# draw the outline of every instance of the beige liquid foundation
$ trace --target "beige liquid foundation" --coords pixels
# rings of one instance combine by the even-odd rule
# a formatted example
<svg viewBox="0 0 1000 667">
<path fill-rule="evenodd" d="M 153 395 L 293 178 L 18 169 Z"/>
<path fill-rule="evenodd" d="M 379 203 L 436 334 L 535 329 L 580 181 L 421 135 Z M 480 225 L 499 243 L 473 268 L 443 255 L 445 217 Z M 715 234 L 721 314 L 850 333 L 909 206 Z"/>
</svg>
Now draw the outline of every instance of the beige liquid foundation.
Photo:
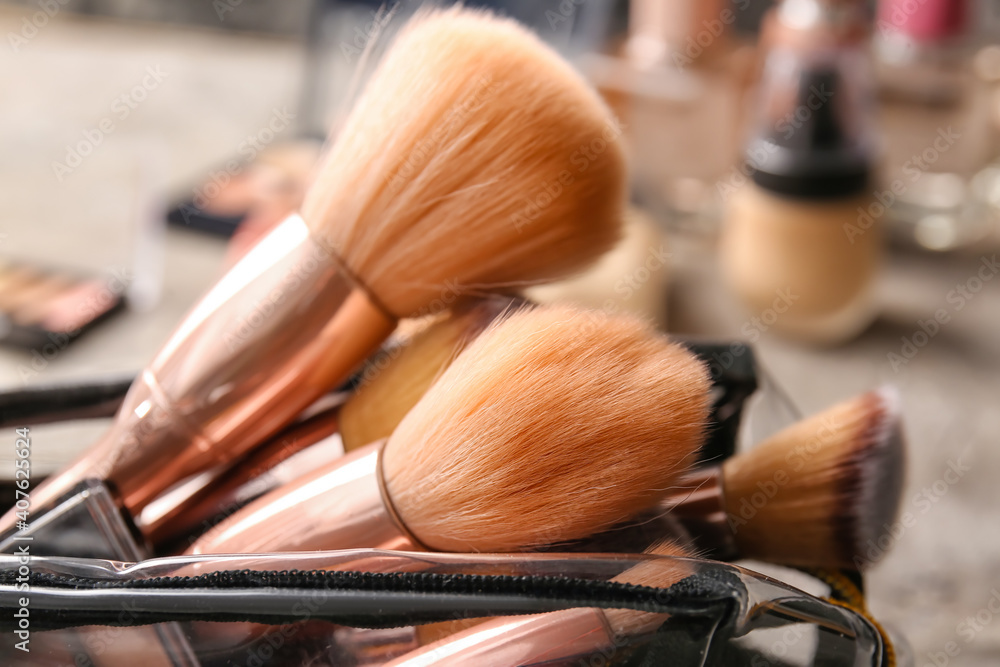
<svg viewBox="0 0 1000 667">
<path fill-rule="evenodd" d="M 780 300 L 784 309 L 773 317 L 775 331 L 816 344 L 839 344 L 857 335 L 871 323 L 876 313 L 872 288 L 880 261 L 881 239 L 877 216 L 872 217 L 874 159 L 869 60 L 864 48 L 864 19 L 860 3 L 813 0 L 784 0 L 771 17 L 769 42 L 760 89 L 758 131 L 747 147 L 746 160 L 753 173 L 751 181 L 729 195 L 720 251 L 727 283 L 756 314 L 767 312 Z"/>
</svg>

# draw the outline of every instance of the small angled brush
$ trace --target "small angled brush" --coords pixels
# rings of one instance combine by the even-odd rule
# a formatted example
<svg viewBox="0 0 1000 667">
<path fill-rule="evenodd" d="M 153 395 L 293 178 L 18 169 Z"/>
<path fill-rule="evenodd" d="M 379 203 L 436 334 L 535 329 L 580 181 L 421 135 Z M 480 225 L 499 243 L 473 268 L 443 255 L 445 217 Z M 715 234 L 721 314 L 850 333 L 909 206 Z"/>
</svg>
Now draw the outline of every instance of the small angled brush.
<svg viewBox="0 0 1000 667">
<path fill-rule="evenodd" d="M 861 569 L 870 564 L 866 555 L 895 518 L 899 507 L 905 467 L 905 446 L 901 426 L 898 393 L 889 386 L 846 401 L 786 428 L 747 451 L 730 458 L 720 466 L 692 472 L 683 482 L 688 491 L 679 491 L 663 505 L 687 526 L 699 547 L 717 558 L 753 558 L 786 565 Z"/>
</svg>

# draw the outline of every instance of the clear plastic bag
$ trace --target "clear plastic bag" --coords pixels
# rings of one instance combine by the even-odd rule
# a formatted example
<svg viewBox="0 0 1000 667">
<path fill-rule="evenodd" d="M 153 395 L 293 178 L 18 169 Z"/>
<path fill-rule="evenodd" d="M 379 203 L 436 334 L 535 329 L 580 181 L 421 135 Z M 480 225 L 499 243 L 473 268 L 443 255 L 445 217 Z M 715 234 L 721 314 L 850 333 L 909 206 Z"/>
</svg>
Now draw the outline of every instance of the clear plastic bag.
<svg viewBox="0 0 1000 667">
<path fill-rule="evenodd" d="M 874 624 L 849 607 L 820 599 L 769 578 L 732 565 L 694 559 L 616 554 L 547 554 L 471 555 L 354 550 L 287 554 L 161 558 L 133 564 L 93 559 L 32 557 L 25 567 L 16 556 L 0 556 L 0 604 L 5 634 L 17 638 L 19 609 L 27 609 L 27 654 L 8 641 L 0 649 L 0 662 L 6 665 L 332 665 L 377 665 L 424 650 L 425 664 L 568 665 L 771 665 L 878 666 L 887 664 L 887 645 Z M 640 563 L 649 572 L 661 568 L 677 580 L 668 587 L 635 586 L 611 580 Z M 623 610 L 643 619 L 642 632 L 611 632 L 606 609 Z M 474 626 L 464 629 L 457 663 L 448 624 L 472 618 L 490 619 L 491 637 Z M 525 636 L 517 631 L 526 614 L 546 614 L 529 619 L 536 627 L 543 618 L 544 633 Z M 430 654 L 423 647 L 427 624 L 435 624 L 439 640 Z M 27 566 L 28 590 L 17 589 Z"/>
</svg>

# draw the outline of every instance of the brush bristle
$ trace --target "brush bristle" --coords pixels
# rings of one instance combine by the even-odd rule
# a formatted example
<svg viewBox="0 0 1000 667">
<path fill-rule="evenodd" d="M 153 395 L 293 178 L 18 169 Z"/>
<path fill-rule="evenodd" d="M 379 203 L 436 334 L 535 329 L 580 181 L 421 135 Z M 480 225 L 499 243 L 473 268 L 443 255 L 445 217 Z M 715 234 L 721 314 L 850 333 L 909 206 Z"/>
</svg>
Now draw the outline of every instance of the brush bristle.
<svg viewBox="0 0 1000 667">
<path fill-rule="evenodd" d="M 427 546 L 444 551 L 508 551 L 576 539 L 604 530 L 652 505 L 668 491 L 700 445 L 707 418 L 709 381 L 703 365 L 683 347 L 670 343 L 637 319 L 554 306 L 518 312 L 487 330 L 460 355 L 396 429 L 386 445 L 384 464 L 386 486 L 401 518 L 413 534 Z"/>
<path fill-rule="evenodd" d="M 640 586 L 666 588 L 694 573 L 694 567 L 688 562 L 657 559 L 641 562 L 614 578 L 612 581 Z M 616 638 L 642 635 L 656 630 L 666 620 L 667 615 L 624 609 L 607 609 L 604 613 Z M 668 556 L 676 558 L 690 558 L 696 556 L 691 550 L 671 540 L 664 540 L 647 550 L 647 555 Z"/>
<path fill-rule="evenodd" d="M 455 8 L 421 13 L 401 30 L 343 127 L 303 205 L 303 217 L 318 236 L 333 246 L 350 268 L 395 315 L 404 316 L 433 309 L 435 302 L 452 294 L 502 286 L 522 286 L 551 280 L 580 270 L 612 246 L 618 238 L 625 197 L 625 167 L 618 126 L 595 91 L 551 49 L 514 22 L 484 12 Z"/>
<path fill-rule="evenodd" d="M 891 388 L 883 388 L 844 402 L 781 431 L 747 453 L 724 463 L 726 510 L 740 550 L 743 556 L 792 565 L 819 567 L 858 568 L 870 564 L 865 556 L 896 516 L 900 502 L 904 468 L 904 449 L 897 393 Z"/>
<path fill-rule="evenodd" d="M 496 296 L 462 304 L 443 315 L 437 316 L 434 322 L 412 334 L 396 346 L 386 349 L 383 355 L 376 357 L 362 375 L 362 384 L 340 410 L 340 432 L 345 450 L 349 451 L 388 437 L 409 411 L 460 352 L 495 320 L 525 302 L 519 299 Z"/>
</svg>

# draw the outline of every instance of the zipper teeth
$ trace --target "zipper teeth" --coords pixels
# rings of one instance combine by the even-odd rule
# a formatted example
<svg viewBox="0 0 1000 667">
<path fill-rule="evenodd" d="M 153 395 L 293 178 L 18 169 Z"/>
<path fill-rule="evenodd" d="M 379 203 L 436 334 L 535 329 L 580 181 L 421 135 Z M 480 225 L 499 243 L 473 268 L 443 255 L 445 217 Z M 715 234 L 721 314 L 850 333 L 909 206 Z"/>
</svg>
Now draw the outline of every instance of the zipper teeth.
<svg viewBox="0 0 1000 667">
<path fill-rule="evenodd" d="M 519 595 L 560 600 L 580 600 L 603 604 L 624 603 L 629 607 L 660 611 L 672 602 L 685 599 L 689 594 L 684 585 L 661 589 L 615 582 L 553 576 L 531 576 L 450 574 L 432 573 L 377 573 L 288 570 L 276 571 L 237 570 L 212 573 L 191 577 L 161 577 L 135 580 L 111 581 L 46 573 L 32 573 L 30 585 L 73 590 L 140 589 L 241 589 L 268 588 L 291 589 L 299 588 L 383 592 L 430 593 L 444 593 L 460 595 Z M 0 584 L 12 584 L 13 573 L 0 573 Z"/>
</svg>

